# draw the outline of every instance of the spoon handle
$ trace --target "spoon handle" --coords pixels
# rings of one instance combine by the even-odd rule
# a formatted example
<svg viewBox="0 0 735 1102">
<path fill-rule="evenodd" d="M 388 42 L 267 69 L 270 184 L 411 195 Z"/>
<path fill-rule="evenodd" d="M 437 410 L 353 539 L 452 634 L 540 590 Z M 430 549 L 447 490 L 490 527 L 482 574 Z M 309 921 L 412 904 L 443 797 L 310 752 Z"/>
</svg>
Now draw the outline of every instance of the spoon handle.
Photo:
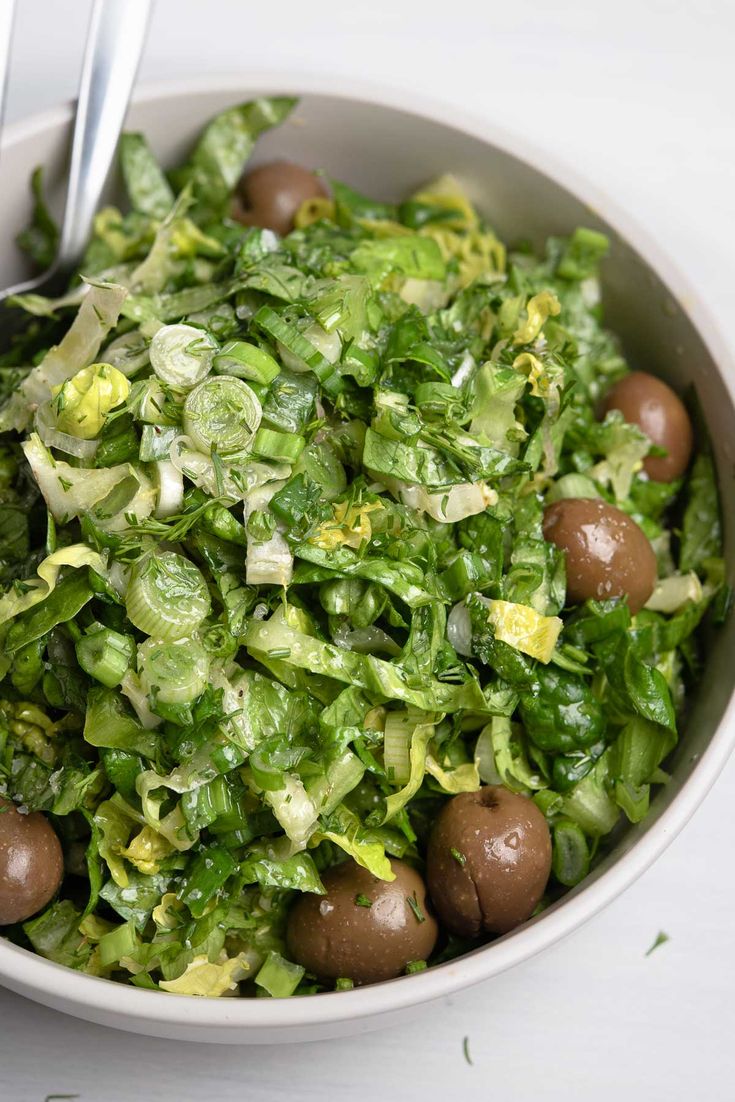
<svg viewBox="0 0 735 1102">
<path fill-rule="evenodd" d="M 3 0 L 0 4 L 0 132 L 2 129 L 7 92 L 12 35 L 14 16 L 15 0 Z"/>
<path fill-rule="evenodd" d="M 144 44 L 152 0 L 95 0 L 83 62 L 73 139 L 67 195 L 57 262 L 62 270 L 76 266 L 90 237 L 93 221 L 114 157 Z"/>
</svg>

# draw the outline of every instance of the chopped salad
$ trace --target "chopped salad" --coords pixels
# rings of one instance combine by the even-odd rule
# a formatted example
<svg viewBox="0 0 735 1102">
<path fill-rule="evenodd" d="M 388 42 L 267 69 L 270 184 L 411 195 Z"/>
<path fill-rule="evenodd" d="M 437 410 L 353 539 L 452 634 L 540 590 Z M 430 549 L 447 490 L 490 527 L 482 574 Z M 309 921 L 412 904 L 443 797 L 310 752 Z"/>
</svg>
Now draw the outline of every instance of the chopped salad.
<svg viewBox="0 0 735 1102">
<path fill-rule="evenodd" d="M 282 97 L 235 106 L 210 122 L 186 163 L 164 174 L 142 134 L 124 134 L 120 153 L 129 209 L 101 209 L 78 277 L 60 299 L 24 296 L 27 325 L 0 359 L 0 924 L 10 940 L 70 968 L 148 989 L 194 995 L 298 996 L 408 974 L 454 957 L 537 914 L 585 877 L 621 824 L 645 818 L 701 665 L 700 624 L 721 622 L 728 608 L 714 467 L 702 433 L 693 449 L 689 413 L 670 388 L 645 372 L 631 372 L 615 336 L 603 327 L 599 272 L 609 242 L 593 228 L 549 239 L 542 253 L 504 243 L 449 174 L 394 202 L 365 197 L 344 183 L 283 162 L 245 169 L 259 133 L 286 120 L 296 103 Z M 53 256 L 57 231 L 46 211 L 37 173 L 35 219 L 20 241 L 41 265 Z M 3 839 L 30 856 L 25 883 L 3 861 Z M 669 437 L 645 423 L 649 402 L 658 400 Z"/>
</svg>

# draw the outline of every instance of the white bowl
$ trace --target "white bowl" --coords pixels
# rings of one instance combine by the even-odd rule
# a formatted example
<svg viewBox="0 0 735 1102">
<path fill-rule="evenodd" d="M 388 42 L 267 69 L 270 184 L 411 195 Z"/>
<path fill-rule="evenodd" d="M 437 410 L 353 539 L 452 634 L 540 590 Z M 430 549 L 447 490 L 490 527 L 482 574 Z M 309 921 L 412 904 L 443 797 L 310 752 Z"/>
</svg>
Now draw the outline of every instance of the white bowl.
<svg viewBox="0 0 735 1102">
<path fill-rule="evenodd" d="M 395 199 L 447 170 L 457 175 L 504 238 L 529 238 L 538 246 L 549 233 L 566 233 L 581 224 L 601 229 L 611 237 L 612 251 L 603 273 L 607 321 L 621 336 L 632 363 L 668 378 L 677 387 L 694 383 L 711 433 L 721 487 L 727 548 L 733 548 L 735 437 L 732 366 L 717 328 L 693 289 L 636 225 L 572 172 L 484 121 L 414 96 L 406 108 L 406 96 L 315 76 L 297 79 L 279 74 L 149 87 L 137 96 L 127 124 L 146 133 L 165 165 L 180 160 L 203 124 L 220 109 L 258 95 L 293 92 L 304 96 L 290 121 L 258 142 L 256 160 L 284 157 L 316 167 L 383 199 Z M 676 754 L 672 782 L 657 793 L 646 821 L 625 831 L 613 850 L 587 880 L 539 917 L 484 948 L 424 973 L 362 989 L 287 1000 L 197 999 L 137 989 L 70 971 L 0 939 L 0 982 L 16 992 L 84 1019 L 153 1036 L 223 1043 L 270 1043 L 333 1037 L 386 1026 L 413 1009 L 491 977 L 528 958 L 577 928 L 630 885 L 665 848 L 702 800 L 727 759 L 735 739 L 732 653 L 735 646 L 735 623 L 732 619 L 713 639 L 705 673 Z M 4 248 L 0 252 L 0 287 L 25 273 L 9 242 L 29 216 L 28 178 L 35 165 L 47 165 L 47 185 L 58 192 L 63 182 L 72 111 L 66 106 L 8 128 L 2 150 Z"/>
</svg>

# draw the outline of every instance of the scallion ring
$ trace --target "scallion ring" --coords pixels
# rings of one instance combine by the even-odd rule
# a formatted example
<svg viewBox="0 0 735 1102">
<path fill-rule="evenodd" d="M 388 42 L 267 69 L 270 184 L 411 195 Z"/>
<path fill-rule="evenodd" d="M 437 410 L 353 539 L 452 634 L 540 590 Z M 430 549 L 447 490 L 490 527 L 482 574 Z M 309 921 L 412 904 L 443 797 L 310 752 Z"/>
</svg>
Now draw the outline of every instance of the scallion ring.
<svg viewBox="0 0 735 1102">
<path fill-rule="evenodd" d="M 210 372 L 214 356 L 218 350 L 217 342 L 204 330 L 184 324 L 164 325 L 155 334 L 151 342 L 149 350 L 150 361 L 156 375 L 164 382 L 172 386 L 190 388 L 201 382 Z"/>
<path fill-rule="evenodd" d="M 252 448 L 253 454 L 265 459 L 272 459 L 279 462 L 294 463 L 300 455 L 305 445 L 305 439 L 297 434 L 279 432 L 262 426 L 257 432 L 253 441 Z"/>
<path fill-rule="evenodd" d="M 259 427 L 263 409 L 249 385 L 236 377 L 223 375 L 213 377 L 202 383 L 188 394 L 184 407 L 184 429 L 196 447 L 208 455 L 215 449 L 218 454 L 225 455 L 240 451 L 247 447 Z"/>
<path fill-rule="evenodd" d="M 209 655 L 201 643 L 191 637 L 167 641 L 150 638 L 138 647 L 138 662 L 140 682 L 147 693 L 164 704 L 177 705 L 192 703 L 205 690 L 209 672 Z"/>
<path fill-rule="evenodd" d="M 210 597 L 206 582 L 199 568 L 183 556 L 170 550 L 158 554 L 146 556 L 135 565 L 126 595 L 126 607 L 128 616 L 133 625 L 146 634 L 165 641 L 175 640 L 191 634 L 206 617 L 210 609 Z"/>
<path fill-rule="evenodd" d="M 272 382 L 280 372 L 279 366 L 274 358 L 258 346 L 246 342 L 234 340 L 228 342 L 214 358 L 214 370 L 220 374 L 236 376 L 266 386 Z"/>
</svg>

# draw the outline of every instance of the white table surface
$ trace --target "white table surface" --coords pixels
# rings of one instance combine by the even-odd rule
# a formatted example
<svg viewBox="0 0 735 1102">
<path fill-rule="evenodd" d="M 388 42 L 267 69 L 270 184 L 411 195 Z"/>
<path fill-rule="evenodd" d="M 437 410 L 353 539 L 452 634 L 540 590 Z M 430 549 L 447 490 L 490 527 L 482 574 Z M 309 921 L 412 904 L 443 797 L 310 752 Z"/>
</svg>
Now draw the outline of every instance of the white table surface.
<svg viewBox="0 0 735 1102">
<path fill-rule="evenodd" d="M 438 1099 L 461 1090 L 463 1098 L 545 1102 L 579 1100 L 732 1099 L 735 1065 L 733 804 L 735 800 L 734 759 L 695 818 L 651 871 L 604 913 L 558 947 L 496 980 L 454 998 L 405 1026 L 365 1038 L 270 1049 L 192 1045 L 141 1038 L 77 1022 L 0 990 L 0 1099 L 5 1102 L 41 1102 L 48 1095 L 74 1095 L 87 1102 L 325 1099 Z M 607 188 L 689 272 L 730 334 L 735 313 L 735 132 L 733 121 L 735 10 L 732 0 L 500 0 L 370 0 L 289 0 L 260 4 L 231 0 L 159 0 L 141 73 L 144 80 L 281 68 L 354 74 L 472 106 L 565 159 Z M 17 118 L 73 95 L 89 3 L 79 0 L 20 0 L 8 118 Z M 672 938 L 648 958 L 644 954 L 662 928 Z M 466 1036 L 472 1066 L 462 1053 Z"/>
</svg>

